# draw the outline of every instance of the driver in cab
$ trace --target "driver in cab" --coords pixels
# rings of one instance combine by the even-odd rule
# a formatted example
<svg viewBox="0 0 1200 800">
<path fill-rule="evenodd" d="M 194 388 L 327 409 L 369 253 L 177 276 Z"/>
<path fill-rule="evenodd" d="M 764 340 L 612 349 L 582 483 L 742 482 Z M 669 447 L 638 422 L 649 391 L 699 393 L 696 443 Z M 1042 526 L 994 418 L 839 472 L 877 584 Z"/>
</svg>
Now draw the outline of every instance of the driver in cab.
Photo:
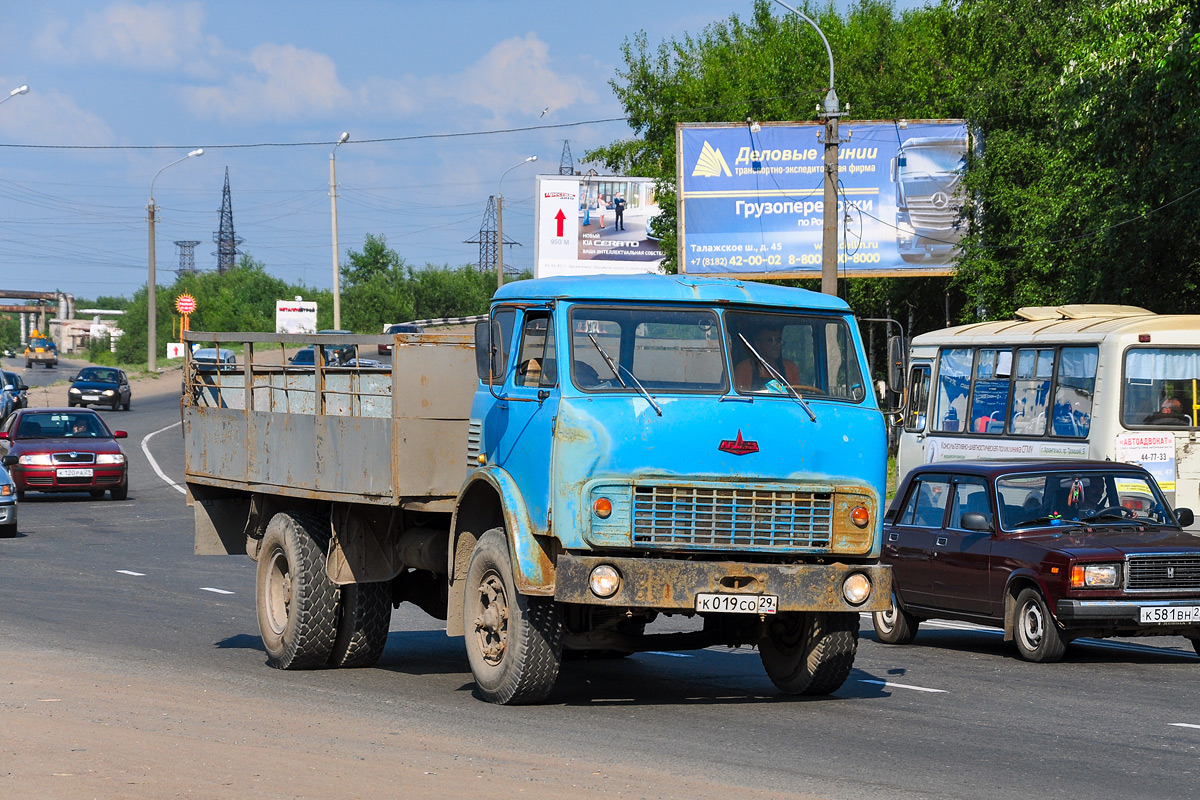
<svg viewBox="0 0 1200 800">
<path fill-rule="evenodd" d="M 738 390 L 744 392 L 772 391 L 787 392 L 782 386 L 777 389 L 767 385 L 777 380 L 771 369 L 793 386 L 800 384 L 800 372 L 796 363 L 782 357 L 783 338 L 781 328 L 773 325 L 764 325 L 753 332 L 749 339 L 753 348 L 763 359 L 756 358 L 752 352 L 736 365 L 734 371 L 734 381 Z"/>
</svg>

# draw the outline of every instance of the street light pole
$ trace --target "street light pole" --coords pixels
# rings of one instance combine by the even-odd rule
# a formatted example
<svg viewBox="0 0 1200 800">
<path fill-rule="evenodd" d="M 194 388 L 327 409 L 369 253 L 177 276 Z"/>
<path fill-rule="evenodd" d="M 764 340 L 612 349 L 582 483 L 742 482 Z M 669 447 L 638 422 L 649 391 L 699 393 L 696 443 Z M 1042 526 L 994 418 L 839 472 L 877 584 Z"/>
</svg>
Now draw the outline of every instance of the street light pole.
<svg viewBox="0 0 1200 800">
<path fill-rule="evenodd" d="M 333 325 L 336 330 L 341 330 L 340 299 L 340 273 L 337 210 L 337 196 L 335 166 L 335 158 L 336 148 L 349 139 L 349 133 L 344 131 L 330 153 L 330 186 L 332 225 L 333 266 Z"/>
<path fill-rule="evenodd" d="M 22 85 L 22 86 L 15 88 L 7 95 L 1 98 L 0 99 L 0 104 L 10 99 L 15 96 L 28 93 L 29 89 L 28 85 Z"/>
<path fill-rule="evenodd" d="M 157 171 L 152 179 L 150 187 L 150 197 L 148 207 L 148 266 L 148 371 L 153 372 L 157 371 L 157 356 L 156 273 L 156 255 L 155 238 L 156 208 L 154 198 L 154 184 L 158 176 L 167 168 L 192 157 L 203 155 L 203 149 L 197 149 L 190 152 L 185 156 L 164 166 Z"/>
<path fill-rule="evenodd" d="M 829 86 L 824 102 L 825 128 L 824 182 L 821 293 L 837 295 L 837 258 L 838 244 L 837 229 L 838 215 L 837 210 L 838 150 L 839 140 L 838 121 L 841 114 L 838 98 L 834 89 L 834 62 L 831 48 L 825 35 L 811 18 L 780 0 L 774 1 L 803 19 L 817 31 L 827 51 L 829 63 Z"/>
<path fill-rule="evenodd" d="M 497 288 L 504 286 L 504 276 L 503 255 L 504 251 L 503 220 L 503 204 L 502 185 L 504 177 L 512 170 L 526 163 L 536 162 L 538 157 L 533 155 L 507 169 L 502 173 L 496 198 L 497 226 Z"/>
</svg>

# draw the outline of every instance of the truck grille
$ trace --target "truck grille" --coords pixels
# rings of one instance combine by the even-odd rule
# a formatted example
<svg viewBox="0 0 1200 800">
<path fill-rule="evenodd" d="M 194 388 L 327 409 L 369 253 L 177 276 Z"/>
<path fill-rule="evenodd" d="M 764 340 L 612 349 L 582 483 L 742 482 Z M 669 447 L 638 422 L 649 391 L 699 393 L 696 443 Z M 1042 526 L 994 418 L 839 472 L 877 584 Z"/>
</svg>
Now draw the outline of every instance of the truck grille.
<svg viewBox="0 0 1200 800">
<path fill-rule="evenodd" d="M 832 526 L 833 497 L 831 493 L 664 486 L 638 486 L 634 488 L 633 546 L 700 549 L 742 547 L 762 549 L 828 548 Z"/>
<path fill-rule="evenodd" d="M 1132 557 L 1128 560 L 1127 569 L 1126 589 L 1130 591 L 1172 590 L 1200 590 L 1200 556 L 1178 555 L 1158 555 L 1143 557 Z"/>
<path fill-rule="evenodd" d="M 944 230 L 948 234 L 946 238 L 950 239 L 953 231 L 954 225 L 959 215 L 960 209 L 957 202 L 953 202 L 940 208 L 936 206 L 931 197 L 909 197 L 908 206 L 910 221 L 913 227 L 922 230 Z"/>
</svg>

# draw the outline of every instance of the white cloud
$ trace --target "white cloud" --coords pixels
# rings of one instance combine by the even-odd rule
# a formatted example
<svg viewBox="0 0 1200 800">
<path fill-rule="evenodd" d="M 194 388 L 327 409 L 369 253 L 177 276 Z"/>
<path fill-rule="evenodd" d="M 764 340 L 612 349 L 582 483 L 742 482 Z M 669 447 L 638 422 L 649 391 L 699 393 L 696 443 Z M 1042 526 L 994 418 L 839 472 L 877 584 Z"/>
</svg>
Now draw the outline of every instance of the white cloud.
<svg viewBox="0 0 1200 800">
<path fill-rule="evenodd" d="M 28 94 L 13 98 L 5 104 L 4 113 L 0 115 L 0 135 L 11 141 L 44 145 L 75 145 L 96 146 L 114 144 L 114 136 L 108 125 L 97 115 L 82 109 L 67 95 L 52 91 L 32 91 Z"/>
<path fill-rule="evenodd" d="M 118 64 L 128 67 L 147 70 L 172 69 L 182 66 L 205 50 L 207 42 L 203 34 L 204 14 L 202 7 L 196 3 L 172 4 L 151 3 L 143 5 L 119 1 L 99 11 L 86 14 L 75 25 L 59 19 L 49 23 L 36 38 L 34 50 L 47 59 L 65 63 L 88 62 Z"/>
<path fill-rule="evenodd" d="M 355 96 L 338 80 L 335 62 L 327 55 L 289 45 L 263 44 L 254 48 L 249 57 L 250 72 L 233 76 L 225 86 L 194 87 L 182 90 L 189 108 L 196 116 L 215 115 L 219 117 L 257 120 L 266 118 L 297 117 L 309 113 L 325 113 L 352 103 Z"/>
</svg>

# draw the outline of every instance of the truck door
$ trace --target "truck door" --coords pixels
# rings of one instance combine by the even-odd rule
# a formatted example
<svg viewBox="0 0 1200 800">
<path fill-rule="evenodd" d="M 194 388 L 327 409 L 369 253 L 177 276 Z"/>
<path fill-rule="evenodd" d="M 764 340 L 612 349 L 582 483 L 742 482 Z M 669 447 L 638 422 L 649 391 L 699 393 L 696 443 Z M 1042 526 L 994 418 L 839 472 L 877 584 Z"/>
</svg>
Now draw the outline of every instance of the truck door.
<svg viewBox="0 0 1200 800">
<path fill-rule="evenodd" d="M 525 309 L 519 322 L 519 337 L 514 368 L 509 370 L 502 401 L 496 404 L 494 419 L 489 420 L 486 436 L 495 443 L 495 462 L 513 477 L 521 489 L 530 521 L 537 532 L 547 532 L 549 520 L 550 481 L 553 472 L 552 455 L 552 433 L 559 402 L 558 365 L 552 313 L 545 309 Z"/>
</svg>

